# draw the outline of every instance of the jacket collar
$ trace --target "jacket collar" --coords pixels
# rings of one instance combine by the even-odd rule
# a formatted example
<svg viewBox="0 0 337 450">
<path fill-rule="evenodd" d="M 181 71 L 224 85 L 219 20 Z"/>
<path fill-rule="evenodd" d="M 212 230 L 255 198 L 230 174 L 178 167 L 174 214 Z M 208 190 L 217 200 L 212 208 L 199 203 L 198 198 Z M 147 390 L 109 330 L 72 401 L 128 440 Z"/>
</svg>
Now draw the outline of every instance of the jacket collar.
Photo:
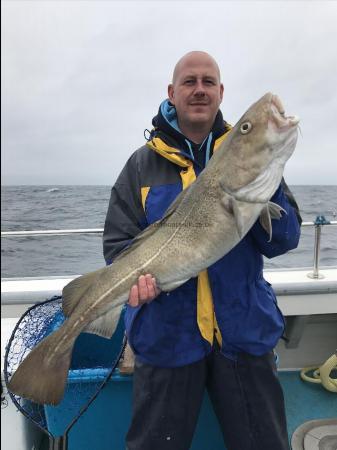
<svg viewBox="0 0 337 450">
<path fill-rule="evenodd" d="M 151 132 L 147 145 L 161 155 L 173 162 L 183 167 L 186 167 L 194 163 L 199 164 L 194 160 L 194 151 L 201 151 L 205 152 L 205 159 L 206 165 L 217 146 L 218 140 L 223 140 L 222 137 L 230 131 L 231 127 L 228 123 L 224 121 L 220 109 L 217 114 L 211 131 L 202 144 L 196 144 L 189 140 L 184 136 L 179 128 L 176 110 L 174 106 L 166 99 L 161 104 L 157 115 L 153 118 L 152 123 L 154 127 Z"/>
</svg>

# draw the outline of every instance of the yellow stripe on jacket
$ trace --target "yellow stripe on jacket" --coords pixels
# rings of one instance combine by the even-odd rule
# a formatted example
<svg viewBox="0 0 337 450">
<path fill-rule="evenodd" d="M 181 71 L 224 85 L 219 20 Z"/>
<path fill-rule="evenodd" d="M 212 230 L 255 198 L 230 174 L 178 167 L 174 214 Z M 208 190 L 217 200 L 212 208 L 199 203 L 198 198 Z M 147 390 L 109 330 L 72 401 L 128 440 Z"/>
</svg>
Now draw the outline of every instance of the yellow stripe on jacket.
<svg viewBox="0 0 337 450">
<path fill-rule="evenodd" d="M 216 319 L 214 310 L 213 299 L 207 269 L 198 274 L 197 291 L 197 321 L 200 332 L 204 339 L 213 344 L 214 332 L 220 345 L 222 344 L 222 337 Z M 180 173 L 183 189 L 186 189 L 196 179 L 196 175 L 194 169 L 192 161 L 179 154 L 179 150 L 170 147 L 158 138 L 155 138 L 153 143 L 149 141 L 148 147 L 167 159 L 183 168 Z M 142 188 L 142 202 L 145 211 L 145 204 L 146 198 L 149 192 L 149 187 Z M 229 133 L 227 133 L 215 141 L 214 150 L 217 150 Z"/>
</svg>

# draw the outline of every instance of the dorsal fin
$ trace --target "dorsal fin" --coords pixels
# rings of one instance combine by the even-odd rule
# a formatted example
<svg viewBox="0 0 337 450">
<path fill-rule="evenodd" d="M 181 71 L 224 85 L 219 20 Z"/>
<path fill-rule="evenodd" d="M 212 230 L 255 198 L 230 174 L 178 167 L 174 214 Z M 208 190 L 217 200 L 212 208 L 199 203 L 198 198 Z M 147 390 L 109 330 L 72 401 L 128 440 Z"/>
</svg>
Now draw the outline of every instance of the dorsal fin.
<svg viewBox="0 0 337 450">
<path fill-rule="evenodd" d="M 90 286 L 98 279 L 103 272 L 107 270 L 107 267 L 105 267 L 100 269 L 81 276 L 73 280 L 64 287 L 62 293 L 62 306 L 63 312 L 66 317 L 69 317 L 78 305 L 81 299 Z"/>
<path fill-rule="evenodd" d="M 161 219 L 157 221 L 150 225 L 136 236 L 132 241 L 130 245 L 120 252 L 116 258 L 112 261 L 114 262 L 120 259 L 131 252 L 145 241 L 149 237 L 154 234 L 157 229 L 166 222 L 169 217 L 174 213 L 182 202 L 186 195 L 190 191 L 190 186 L 182 191 L 176 198 L 168 208 Z"/>
</svg>

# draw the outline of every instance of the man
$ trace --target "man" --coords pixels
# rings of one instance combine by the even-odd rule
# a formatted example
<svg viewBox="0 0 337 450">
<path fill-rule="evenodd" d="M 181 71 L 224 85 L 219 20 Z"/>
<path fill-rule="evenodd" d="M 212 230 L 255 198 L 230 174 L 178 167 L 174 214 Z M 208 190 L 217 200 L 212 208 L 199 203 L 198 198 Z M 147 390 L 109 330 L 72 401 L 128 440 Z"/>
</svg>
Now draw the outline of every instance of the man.
<svg viewBox="0 0 337 450">
<path fill-rule="evenodd" d="M 190 447 L 205 387 L 208 392 L 223 433 L 225 444 L 228 450 L 289 450 L 282 391 L 277 378 L 273 349 L 284 330 L 284 321 L 271 287 L 262 277 L 263 266 L 262 255 L 274 257 L 296 247 L 299 239 L 300 227 L 296 203 L 284 181 L 271 199 L 287 211 L 273 226 L 272 242 L 258 221 L 238 245 L 204 274 L 192 279 L 170 293 L 160 292 L 151 273 L 140 277 L 138 284 L 132 287 L 125 317 L 128 340 L 135 354 L 133 419 L 127 436 L 127 450 L 186 450 Z M 168 98 L 161 105 L 147 144 L 135 152 L 128 161 L 112 190 L 104 231 L 104 255 L 108 264 L 144 228 L 159 219 L 181 190 L 188 186 L 202 170 L 232 128 L 223 119 L 219 108 L 224 92 L 217 63 L 208 53 L 193 51 L 182 57 L 175 67 L 172 82 L 168 88 Z"/>
</svg>

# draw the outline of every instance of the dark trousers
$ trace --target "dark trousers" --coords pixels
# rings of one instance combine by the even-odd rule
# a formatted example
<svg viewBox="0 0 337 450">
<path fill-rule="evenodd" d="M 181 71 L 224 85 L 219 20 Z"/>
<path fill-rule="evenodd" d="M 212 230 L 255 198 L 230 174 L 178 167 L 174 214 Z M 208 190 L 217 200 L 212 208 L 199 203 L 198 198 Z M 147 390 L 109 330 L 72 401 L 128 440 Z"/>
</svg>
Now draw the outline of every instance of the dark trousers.
<svg viewBox="0 0 337 450">
<path fill-rule="evenodd" d="M 247 354 L 240 354 L 237 361 L 233 361 L 223 356 L 218 349 L 214 349 L 205 359 L 186 366 L 174 368 L 162 368 L 136 363 L 134 375 L 134 393 L 132 422 L 126 438 L 127 450 L 186 450 L 190 448 L 204 393 L 206 387 L 222 430 L 226 450 L 289 450 L 283 394 L 277 375 L 273 352 L 258 357 Z"/>
</svg>

